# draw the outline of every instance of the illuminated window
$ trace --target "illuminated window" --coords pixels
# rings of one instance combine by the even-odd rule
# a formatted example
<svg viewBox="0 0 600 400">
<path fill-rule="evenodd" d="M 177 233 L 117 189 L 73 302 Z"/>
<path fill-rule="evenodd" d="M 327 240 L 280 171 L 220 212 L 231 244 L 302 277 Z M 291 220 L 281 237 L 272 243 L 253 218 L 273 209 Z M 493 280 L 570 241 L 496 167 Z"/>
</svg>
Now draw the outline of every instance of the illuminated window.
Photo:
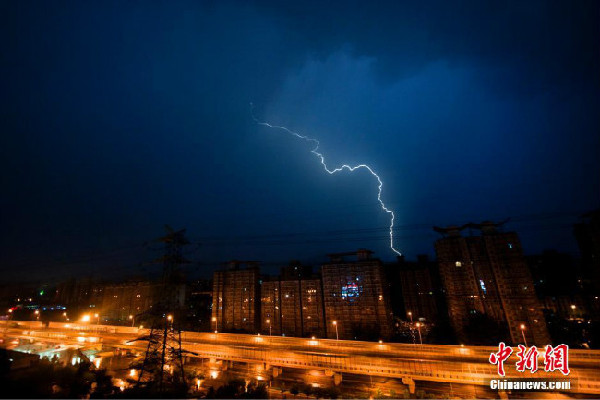
<svg viewBox="0 0 600 400">
<path fill-rule="evenodd" d="M 514 248 L 513 247 L 512 243 L 508 243 L 508 248 L 510 249 Z"/>
<path fill-rule="evenodd" d="M 461 267 L 462 265 L 463 264 L 459 261 L 456 261 L 455 263 L 456 267 Z"/>
<path fill-rule="evenodd" d="M 484 281 L 480 279 L 479 281 L 480 285 L 481 288 L 484 294 L 488 293 L 487 292 L 487 291 Z"/>
</svg>

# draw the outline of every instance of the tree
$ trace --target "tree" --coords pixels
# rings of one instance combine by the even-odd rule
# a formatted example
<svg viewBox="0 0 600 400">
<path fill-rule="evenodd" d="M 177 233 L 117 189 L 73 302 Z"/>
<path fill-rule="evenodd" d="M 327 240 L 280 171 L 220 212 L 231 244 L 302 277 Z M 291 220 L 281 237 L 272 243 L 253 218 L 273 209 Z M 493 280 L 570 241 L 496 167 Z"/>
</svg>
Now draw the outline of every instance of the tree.
<svg viewBox="0 0 600 400">
<path fill-rule="evenodd" d="M 310 396 L 313 394 L 314 390 L 313 386 L 309 384 L 303 384 L 300 389 L 302 393 L 307 394 L 305 395 Z"/>
<path fill-rule="evenodd" d="M 297 384 L 295 384 L 290 388 L 290 392 L 294 397 L 294 399 L 299 392 L 299 388 Z"/>
<path fill-rule="evenodd" d="M 75 366 L 69 365 L 65 366 L 52 362 L 46 358 L 42 358 L 36 366 L 3 374 L 0 379 L 3 397 L 26 398 L 48 398 L 52 397 L 69 398 L 84 398 L 91 394 L 93 385 L 98 393 L 98 398 L 113 396 L 112 379 L 103 371 L 93 370 L 90 363 L 81 363 Z"/>
<path fill-rule="evenodd" d="M 249 385 L 249 386 L 246 393 L 242 396 L 242 398 L 263 399 L 268 397 L 267 387 L 266 384 L 258 382 L 254 382 Z"/>
<path fill-rule="evenodd" d="M 107 374 L 106 370 L 102 369 L 103 370 L 95 370 L 95 380 L 96 384 L 92 393 L 90 397 L 95 399 L 108 398 L 113 397 L 115 393 L 118 389 L 113 385 L 111 376 Z"/>
</svg>

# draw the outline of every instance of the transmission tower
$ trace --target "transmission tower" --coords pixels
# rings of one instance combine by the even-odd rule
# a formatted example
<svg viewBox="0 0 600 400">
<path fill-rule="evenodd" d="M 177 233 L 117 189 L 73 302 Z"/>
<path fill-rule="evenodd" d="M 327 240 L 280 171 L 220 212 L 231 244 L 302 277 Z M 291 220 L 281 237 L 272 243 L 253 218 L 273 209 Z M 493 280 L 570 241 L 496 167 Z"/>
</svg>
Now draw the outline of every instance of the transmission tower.
<svg viewBox="0 0 600 400">
<path fill-rule="evenodd" d="M 156 295 L 154 304 L 146 314 L 151 323 L 149 333 L 134 340 L 135 341 L 148 341 L 143 362 L 137 365 L 139 372 L 136 388 L 143 387 L 156 390 L 160 393 L 170 390 L 179 390 L 187 387 L 184 366 L 184 353 L 190 353 L 183 350 L 181 344 L 181 322 L 184 317 L 183 306 L 184 285 L 185 281 L 183 275 L 179 269 L 179 265 L 189 263 L 182 255 L 183 247 L 190 243 L 185 237 L 185 229 L 175 231 L 167 225 L 167 234 L 155 241 L 164 243 L 164 255 L 155 261 L 163 264 L 163 272 L 159 291 Z"/>
</svg>

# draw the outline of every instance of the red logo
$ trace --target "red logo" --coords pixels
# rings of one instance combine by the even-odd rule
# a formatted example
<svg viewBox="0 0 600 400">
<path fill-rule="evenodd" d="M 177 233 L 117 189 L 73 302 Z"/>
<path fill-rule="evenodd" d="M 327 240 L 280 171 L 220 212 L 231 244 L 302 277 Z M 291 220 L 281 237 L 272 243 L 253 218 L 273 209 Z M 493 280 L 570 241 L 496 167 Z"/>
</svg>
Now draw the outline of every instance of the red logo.
<svg viewBox="0 0 600 400">
<path fill-rule="evenodd" d="M 554 347 L 550 345 L 546 346 L 544 357 L 544 371 L 548 372 L 559 371 L 565 375 L 569 375 L 570 371 L 568 364 L 568 345 L 562 344 Z M 517 372 L 524 372 L 528 370 L 532 373 L 536 373 L 538 369 L 538 362 L 539 352 L 536 346 L 528 348 L 522 345 L 518 345 L 516 368 Z M 513 352 L 512 346 L 506 346 L 504 342 L 500 342 L 498 348 L 498 352 L 489 354 L 489 362 L 494 365 L 497 365 L 498 371 L 498 375 L 505 376 L 505 371 L 504 362 L 507 361 Z"/>
<path fill-rule="evenodd" d="M 516 371 L 523 372 L 527 369 L 531 371 L 531 373 L 535 373 L 538 368 L 538 362 L 537 358 L 539 353 L 535 345 L 528 349 L 522 345 L 518 345 L 519 351 L 517 352 L 517 356 L 519 359 L 516 363 Z"/>
<path fill-rule="evenodd" d="M 558 370 L 564 375 L 569 375 L 570 371 L 568 365 L 568 345 L 562 344 L 552 348 L 551 344 L 546 347 L 546 351 L 544 359 L 545 371 L 550 372 Z"/>
<path fill-rule="evenodd" d="M 499 345 L 499 351 L 496 353 L 491 353 L 489 359 L 490 363 L 498 366 L 498 374 L 501 376 L 505 376 L 504 363 L 510 356 L 513 351 L 510 346 L 506 346 L 504 342 L 500 342 Z"/>
</svg>

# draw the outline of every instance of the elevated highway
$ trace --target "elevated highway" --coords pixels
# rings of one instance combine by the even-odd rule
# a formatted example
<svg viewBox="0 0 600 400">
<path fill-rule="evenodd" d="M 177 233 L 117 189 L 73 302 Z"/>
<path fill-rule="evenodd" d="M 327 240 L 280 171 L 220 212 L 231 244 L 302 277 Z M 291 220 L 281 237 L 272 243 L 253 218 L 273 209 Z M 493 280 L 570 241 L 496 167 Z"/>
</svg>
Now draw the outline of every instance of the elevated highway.
<svg viewBox="0 0 600 400">
<path fill-rule="evenodd" d="M 496 347 L 474 346 L 422 345 L 319 339 L 220 333 L 182 332 L 182 344 L 184 349 L 192 351 L 200 358 L 224 365 L 237 362 L 259 365 L 276 376 L 284 369 L 323 370 L 339 384 L 344 374 L 363 375 L 401 379 L 414 392 L 415 382 L 439 382 L 488 386 L 491 379 L 499 379 L 497 367 L 488 362 L 490 353 L 498 351 Z M 82 347 L 95 347 L 103 351 L 129 349 L 140 352 L 145 350 L 145 342 L 129 342 L 147 331 L 136 328 L 88 324 L 51 323 L 45 328 L 40 322 L 10 321 L 8 325 L 0 320 L 0 332 L 5 332 L 7 344 L 15 340 Z M 573 383 L 568 393 L 600 395 L 600 350 L 569 350 L 570 375 L 566 377 L 559 372 L 543 372 L 543 355 L 539 361 L 542 368 L 536 374 L 516 372 L 514 365 L 517 359 L 515 352 L 506 363 L 506 379 L 568 379 Z"/>
</svg>

